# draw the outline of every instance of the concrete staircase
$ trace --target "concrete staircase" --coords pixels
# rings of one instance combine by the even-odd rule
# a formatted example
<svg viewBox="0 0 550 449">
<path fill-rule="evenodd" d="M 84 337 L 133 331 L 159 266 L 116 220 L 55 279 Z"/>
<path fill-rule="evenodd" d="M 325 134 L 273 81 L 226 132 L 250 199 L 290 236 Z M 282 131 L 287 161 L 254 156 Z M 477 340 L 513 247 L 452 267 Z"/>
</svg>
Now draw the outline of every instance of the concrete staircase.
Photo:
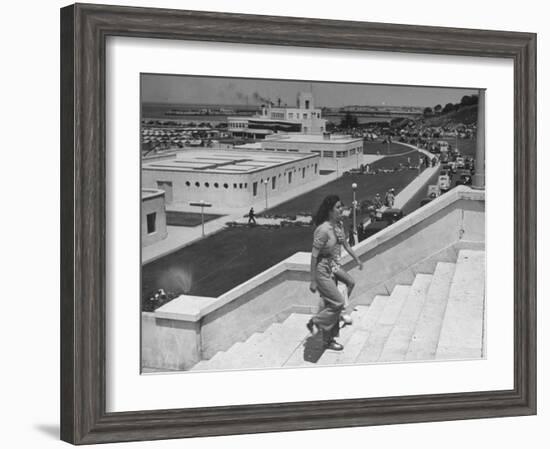
<svg viewBox="0 0 550 449">
<path fill-rule="evenodd" d="M 484 357 L 485 273 L 485 252 L 476 250 L 460 250 L 456 263 L 438 262 L 433 274 L 417 274 L 412 285 L 396 285 L 390 296 L 377 295 L 369 306 L 356 306 L 352 314 L 354 325 L 342 327 L 338 341 L 344 345 L 344 350 L 339 352 L 324 350 L 320 335 L 311 336 L 305 327 L 311 315 L 294 313 L 281 323 L 274 323 L 266 331 L 254 334 L 244 342 L 236 343 L 226 351 L 218 353 L 209 360 L 204 360 L 192 367 L 194 371 L 214 370 L 270 368 L 394 362 L 430 360 L 477 359 Z"/>
</svg>

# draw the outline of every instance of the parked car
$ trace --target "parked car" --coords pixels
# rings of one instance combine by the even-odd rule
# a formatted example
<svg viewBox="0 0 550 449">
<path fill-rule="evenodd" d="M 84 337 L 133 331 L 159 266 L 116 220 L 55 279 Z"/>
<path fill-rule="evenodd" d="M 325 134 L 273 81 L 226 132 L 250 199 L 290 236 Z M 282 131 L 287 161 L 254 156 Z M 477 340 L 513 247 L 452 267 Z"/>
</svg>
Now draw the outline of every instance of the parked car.
<svg viewBox="0 0 550 449">
<path fill-rule="evenodd" d="M 442 192 L 444 192 L 448 191 L 451 187 L 451 181 L 449 176 L 447 175 L 440 175 L 438 178 L 438 182 L 437 184 L 439 188 Z"/>
<path fill-rule="evenodd" d="M 440 196 L 441 192 L 439 186 L 434 184 L 435 185 L 429 185 L 428 188 L 427 193 L 427 197 L 432 198 L 432 199 L 437 197 Z"/>
<path fill-rule="evenodd" d="M 461 169 L 465 168 L 465 161 L 463 157 L 457 157 L 455 162 L 456 162 L 457 169 Z"/>
<path fill-rule="evenodd" d="M 366 239 L 387 227 L 391 223 L 389 223 L 385 221 L 376 221 L 372 222 L 363 229 L 362 236 L 362 240 Z"/>
<path fill-rule="evenodd" d="M 402 210 L 397 208 L 387 208 L 383 211 L 382 212 L 381 217 L 381 221 L 384 221 L 390 223 L 388 224 L 392 224 L 404 217 Z"/>
<path fill-rule="evenodd" d="M 455 183 L 456 186 L 461 185 L 471 185 L 472 183 L 472 176 L 469 174 L 462 174 L 458 180 Z"/>
</svg>

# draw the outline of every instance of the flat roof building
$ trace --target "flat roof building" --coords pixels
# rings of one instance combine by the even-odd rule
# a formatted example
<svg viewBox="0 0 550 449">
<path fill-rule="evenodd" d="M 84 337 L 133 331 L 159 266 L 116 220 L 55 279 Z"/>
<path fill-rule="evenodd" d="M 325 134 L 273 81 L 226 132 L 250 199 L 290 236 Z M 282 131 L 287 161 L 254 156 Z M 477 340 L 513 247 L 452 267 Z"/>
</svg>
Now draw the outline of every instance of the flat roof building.
<svg viewBox="0 0 550 449">
<path fill-rule="evenodd" d="M 247 207 L 257 201 L 263 200 L 266 194 L 272 199 L 319 178 L 319 154 L 293 152 L 269 153 L 258 147 L 235 150 L 212 150 L 208 149 L 180 151 L 170 158 L 150 161 L 142 160 L 142 187 L 161 189 L 166 192 L 166 203 L 187 203 L 203 200 L 212 204 L 214 208 L 238 208 Z"/>
<path fill-rule="evenodd" d="M 270 104 L 266 106 L 262 106 L 261 113 L 251 117 L 228 117 L 228 129 L 233 135 L 250 137 L 261 139 L 278 132 L 291 133 L 322 134 L 326 129 L 326 120 L 321 117 L 321 109 L 314 107 L 314 101 L 312 93 L 304 92 L 300 92 L 297 97 L 297 102 L 296 107 L 274 107 Z"/>
<path fill-rule="evenodd" d="M 165 192 L 159 189 L 143 188 L 141 191 L 141 230 L 142 246 L 146 246 L 166 238 L 167 232 L 165 202 Z"/>
<path fill-rule="evenodd" d="M 348 135 L 333 135 L 326 133 L 321 135 L 315 134 L 283 134 L 279 133 L 268 136 L 263 140 L 254 143 L 235 147 L 239 149 L 256 148 L 254 149 L 278 154 L 293 153 L 312 153 L 319 156 L 320 166 L 321 170 L 327 170 L 336 171 L 338 176 L 353 168 L 359 168 L 363 161 L 363 138 L 354 138 Z"/>
</svg>

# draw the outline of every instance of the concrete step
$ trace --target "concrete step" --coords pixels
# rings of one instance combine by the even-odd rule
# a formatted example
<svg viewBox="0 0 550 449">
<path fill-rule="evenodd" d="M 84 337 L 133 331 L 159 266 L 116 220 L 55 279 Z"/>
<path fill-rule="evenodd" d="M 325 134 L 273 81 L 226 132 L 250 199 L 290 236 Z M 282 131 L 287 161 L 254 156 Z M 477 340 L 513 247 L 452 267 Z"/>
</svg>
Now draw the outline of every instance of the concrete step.
<svg viewBox="0 0 550 449">
<path fill-rule="evenodd" d="M 430 284 L 433 276 L 426 274 L 417 274 L 396 322 L 390 333 L 378 360 L 382 362 L 391 362 L 404 360 L 421 311 L 425 302 Z"/>
<path fill-rule="evenodd" d="M 280 368 L 306 336 L 307 330 L 305 325 L 310 317 L 303 314 L 292 314 L 282 323 L 273 323 L 265 332 L 252 335 L 248 340 L 238 347 L 232 348 L 223 356 L 220 357 L 215 365 L 215 369 L 243 369 L 266 368 Z"/>
<path fill-rule="evenodd" d="M 478 359 L 483 357 L 483 340 L 485 305 L 485 251 L 460 250 L 446 308 L 435 359 Z"/>
<path fill-rule="evenodd" d="M 244 344 L 244 342 L 238 342 L 233 345 L 227 350 L 218 352 L 209 360 L 203 360 L 198 363 L 191 368 L 192 371 L 200 371 L 213 370 L 224 369 L 225 359 L 230 351 L 234 350 Z"/>
<path fill-rule="evenodd" d="M 395 324 L 403 306 L 409 294 L 410 286 L 402 285 L 397 285 L 388 299 L 386 304 L 379 318 L 372 328 L 367 340 L 357 356 L 356 363 L 371 363 L 377 361 L 381 354 L 386 341 L 390 334 L 392 329 Z"/>
<path fill-rule="evenodd" d="M 370 307 L 357 305 L 351 314 L 353 321 L 353 325 L 347 325 L 341 328 L 339 337 L 336 340 L 344 346 L 344 350 L 339 352 L 337 351 L 324 351 L 317 363 L 317 365 L 329 365 L 338 364 L 341 356 L 344 352 L 348 351 L 348 344 L 350 339 L 354 333 L 360 326 L 366 315 Z"/>
<path fill-rule="evenodd" d="M 444 314 L 448 299 L 451 283 L 455 270 L 456 263 L 440 262 L 436 266 L 430 286 L 427 293 L 427 297 L 413 333 L 405 359 L 408 360 L 429 360 L 434 359 L 439 339 Z"/>
<path fill-rule="evenodd" d="M 333 351 L 325 351 L 319 361 L 323 364 L 329 365 L 353 364 L 357 358 L 361 350 L 365 344 L 369 336 L 372 329 L 380 317 L 389 299 L 389 296 L 376 296 L 370 306 L 357 306 L 358 309 L 362 308 L 366 309 L 362 314 L 361 320 L 355 322 L 350 328 L 352 331 L 348 337 L 344 346 L 344 350 L 339 352 Z"/>
</svg>

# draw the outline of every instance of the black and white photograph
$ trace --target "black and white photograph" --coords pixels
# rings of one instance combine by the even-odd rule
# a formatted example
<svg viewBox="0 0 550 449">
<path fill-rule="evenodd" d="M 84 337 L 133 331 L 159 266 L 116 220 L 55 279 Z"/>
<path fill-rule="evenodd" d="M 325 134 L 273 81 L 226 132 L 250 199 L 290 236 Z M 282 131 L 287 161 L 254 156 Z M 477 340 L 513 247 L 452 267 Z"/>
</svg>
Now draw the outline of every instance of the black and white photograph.
<svg viewBox="0 0 550 449">
<path fill-rule="evenodd" d="M 481 88 L 370 84 L 300 80 L 215 77 L 174 74 L 140 74 L 141 229 L 141 373 L 301 368 L 322 366 L 485 359 L 486 355 L 485 246 L 485 91 Z"/>
</svg>

